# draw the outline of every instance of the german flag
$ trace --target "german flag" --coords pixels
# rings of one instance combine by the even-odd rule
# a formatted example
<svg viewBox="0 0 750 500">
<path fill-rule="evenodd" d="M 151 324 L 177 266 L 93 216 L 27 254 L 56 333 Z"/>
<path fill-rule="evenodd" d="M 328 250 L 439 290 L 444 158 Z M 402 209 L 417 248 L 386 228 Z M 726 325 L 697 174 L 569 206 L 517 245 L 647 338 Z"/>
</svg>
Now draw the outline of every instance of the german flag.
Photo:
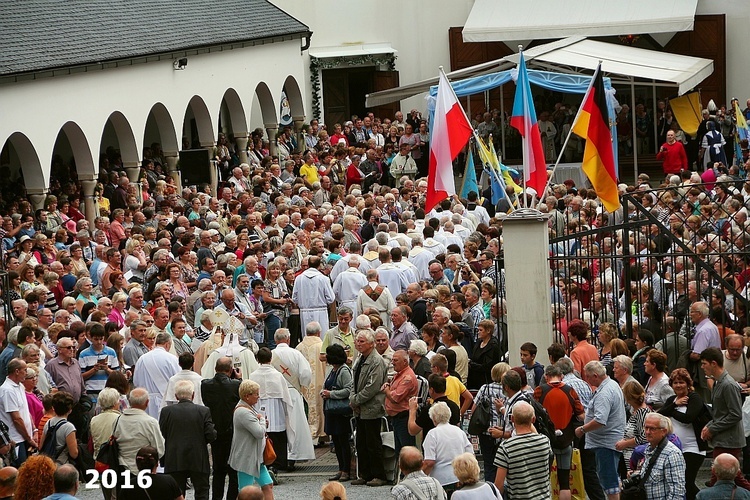
<svg viewBox="0 0 750 500">
<path fill-rule="evenodd" d="M 591 85 L 588 89 L 573 127 L 571 131 L 586 140 L 582 166 L 594 189 L 607 211 L 611 213 L 620 208 L 620 203 L 615 170 L 613 149 L 605 91 L 600 64 L 592 79 Z"/>
</svg>

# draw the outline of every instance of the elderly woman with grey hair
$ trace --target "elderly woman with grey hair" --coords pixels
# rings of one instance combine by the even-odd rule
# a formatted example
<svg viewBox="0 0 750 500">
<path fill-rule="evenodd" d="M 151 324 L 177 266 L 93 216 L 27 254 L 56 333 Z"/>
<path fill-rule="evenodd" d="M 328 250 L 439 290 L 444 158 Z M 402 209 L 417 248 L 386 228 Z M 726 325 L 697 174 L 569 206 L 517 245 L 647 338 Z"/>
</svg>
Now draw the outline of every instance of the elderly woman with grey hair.
<svg viewBox="0 0 750 500">
<path fill-rule="evenodd" d="M 456 490 L 458 479 L 455 475 L 451 463 L 454 458 L 463 453 L 473 453 L 473 448 L 466 435 L 461 428 L 450 424 L 451 411 L 445 402 L 438 402 L 430 408 L 428 414 L 435 427 L 428 433 L 423 442 L 424 460 L 422 469 L 425 473 L 438 480 L 449 495 Z"/>
<path fill-rule="evenodd" d="M 415 374 L 423 377 L 428 378 L 431 373 L 431 368 L 429 359 L 427 358 L 428 348 L 426 342 L 420 339 L 415 339 L 410 341 L 410 344 L 407 352 L 410 360 L 410 365 Z"/>
<path fill-rule="evenodd" d="M 90 423 L 90 430 L 93 443 L 94 454 L 95 458 L 102 444 L 108 441 L 113 432 L 114 427 L 121 414 L 119 410 L 120 402 L 120 394 L 118 390 L 111 387 L 107 387 L 98 394 L 97 405 L 97 411 L 101 412 L 93 417 Z M 111 500 L 114 496 L 114 488 L 110 489 L 102 486 L 102 492 L 105 500 Z"/>
<path fill-rule="evenodd" d="M 459 489 L 453 492 L 451 499 L 455 500 L 468 499 L 475 500 L 502 500 L 502 496 L 492 481 L 479 481 L 480 468 L 476 458 L 473 452 L 468 452 L 457 456 L 452 462 L 453 471 L 458 480 Z"/>
</svg>

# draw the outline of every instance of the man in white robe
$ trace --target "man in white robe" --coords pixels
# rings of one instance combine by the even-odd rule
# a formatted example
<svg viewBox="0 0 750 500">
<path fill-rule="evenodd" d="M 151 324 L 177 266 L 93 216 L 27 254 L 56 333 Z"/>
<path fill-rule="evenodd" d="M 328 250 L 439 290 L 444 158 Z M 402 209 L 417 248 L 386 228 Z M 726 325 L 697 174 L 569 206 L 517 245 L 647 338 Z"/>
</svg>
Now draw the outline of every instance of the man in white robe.
<svg viewBox="0 0 750 500">
<path fill-rule="evenodd" d="M 308 406 L 308 423 L 312 439 L 321 442 L 325 441 L 323 401 L 320 393 L 325 381 L 325 364 L 320 358 L 320 353 L 323 342 L 321 338 L 322 327 L 315 322 L 306 325 L 306 334 L 301 343 L 296 346 L 296 350 L 304 356 L 311 368 L 311 380 L 309 384 L 301 387 L 301 393 Z"/>
<path fill-rule="evenodd" d="M 413 239 L 411 251 L 409 253 L 408 259 L 418 270 L 418 276 L 419 280 L 427 280 L 431 279 L 429 272 L 429 264 L 434 258 L 433 254 L 422 246 L 422 237 L 417 235 Z"/>
<path fill-rule="evenodd" d="M 359 260 L 359 269 L 363 274 L 372 267 L 366 260 L 362 259 L 359 253 L 361 250 L 361 244 L 357 242 L 350 245 L 350 250 L 348 254 L 337 261 L 330 273 L 330 279 L 334 282 L 340 273 L 344 272 L 348 267 L 348 263 L 351 258 L 356 255 Z"/>
<path fill-rule="evenodd" d="M 390 251 L 386 248 L 382 248 L 379 253 L 379 259 L 382 263 L 377 269 L 377 275 L 379 276 L 381 284 L 389 289 L 390 293 L 394 297 L 404 292 L 410 283 L 407 270 L 391 262 L 391 256 Z"/>
<path fill-rule="evenodd" d="M 295 436 L 289 436 L 288 447 L 288 459 L 292 468 L 294 461 L 302 461 L 315 459 L 314 447 L 307 417 L 305 413 L 301 387 L 308 387 L 312 379 L 312 371 L 309 363 L 303 354 L 289 346 L 290 334 L 288 329 L 280 328 L 275 332 L 274 337 L 277 346 L 272 352 L 272 359 L 271 364 L 283 376 L 286 381 L 293 404 L 289 416 Z M 313 322 L 307 326 L 317 324 Z"/>
<path fill-rule="evenodd" d="M 318 270 L 321 263 L 320 257 L 314 256 L 309 258 L 309 267 L 295 279 L 292 297 L 293 302 L 299 306 L 301 324 L 305 325 L 315 321 L 322 325 L 329 326 L 329 305 L 334 303 L 335 297 L 329 278 Z"/>
<path fill-rule="evenodd" d="M 201 386 L 202 376 L 193 371 L 194 357 L 192 353 L 184 353 L 178 357 L 178 362 L 182 370 L 170 378 L 167 387 L 166 391 L 162 400 L 161 407 L 178 403 L 178 399 L 175 395 L 175 389 L 177 382 L 184 380 L 190 381 L 193 385 L 195 389 L 193 403 L 203 406 L 201 391 Z"/>
<path fill-rule="evenodd" d="M 396 306 L 393 296 L 387 287 L 380 283 L 378 270 L 369 270 L 367 273 L 367 279 L 368 283 L 359 293 L 357 300 L 357 315 L 363 314 L 367 308 L 373 308 L 377 310 L 380 316 L 383 325 L 390 330 L 392 328 L 391 323 L 390 313 Z"/>
<path fill-rule="evenodd" d="M 135 387 L 144 388 L 149 392 L 149 402 L 146 412 L 152 417 L 158 419 L 160 409 L 170 378 L 181 371 L 177 358 L 168 352 L 171 346 L 171 336 L 167 333 L 159 333 L 156 338 L 155 348 L 139 358 L 135 366 L 133 376 L 133 383 Z"/>
<path fill-rule="evenodd" d="M 367 284 L 367 278 L 359 269 L 359 256 L 353 255 L 349 260 L 349 266 L 346 271 L 339 274 L 333 283 L 333 290 L 339 307 L 346 306 L 356 310 L 356 300 L 360 290 Z"/>
<path fill-rule="evenodd" d="M 272 439 L 277 458 L 271 466 L 283 470 L 289 470 L 288 455 L 288 442 L 294 442 L 295 438 L 294 419 L 292 418 L 293 402 L 286 380 L 271 364 L 272 354 L 268 348 L 264 347 L 259 350 L 258 355 L 259 368 L 250 375 L 249 379 L 254 381 L 260 385 L 259 398 L 255 408 L 266 417 L 268 436 Z"/>
</svg>

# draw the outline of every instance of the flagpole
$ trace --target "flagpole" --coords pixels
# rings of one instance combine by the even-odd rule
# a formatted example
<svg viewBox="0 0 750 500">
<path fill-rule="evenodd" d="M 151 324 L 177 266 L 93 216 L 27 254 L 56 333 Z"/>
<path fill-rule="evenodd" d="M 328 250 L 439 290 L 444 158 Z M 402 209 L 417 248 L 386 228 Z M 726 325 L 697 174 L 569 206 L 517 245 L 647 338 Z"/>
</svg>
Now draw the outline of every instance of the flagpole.
<svg viewBox="0 0 750 500">
<path fill-rule="evenodd" d="M 485 167 L 486 170 L 489 170 L 491 175 L 495 176 L 498 180 L 498 184 L 505 184 L 500 182 L 499 177 L 500 173 L 496 172 L 491 164 L 488 169 Z M 510 197 L 505 190 L 502 190 L 504 196 L 508 201 L 512 211 L 514 212 L 517 209 L 513 205 L 513 203 Z M 476 130 L 473 130 L 473 135 L 477 144 L 480 139 Z M 490 188 L 492 192 L 492 180 L 490 180 Z"/>
<path fill-rule="evenodd" d="M 537 205 L 537 209 L 540 207 L 544 200 L 544 194 L 550 186 L 570 138 L 573 132 L 573 128 L 578 120 L 584 104 L 588 95 L 592 87 L 598 71 L 600 70 L 600 66 L 599 66 L 592 77 L 591 82 L 582 100 L 582 104 L 578 109 L 575 117 L 571 125 L 568 133 L 559 154 L 555 164 L 545 186 L 544 191 L 540 195 L 539 201 Z M 599 63 L 601 66 L 601 59 Z"/>
</svg>

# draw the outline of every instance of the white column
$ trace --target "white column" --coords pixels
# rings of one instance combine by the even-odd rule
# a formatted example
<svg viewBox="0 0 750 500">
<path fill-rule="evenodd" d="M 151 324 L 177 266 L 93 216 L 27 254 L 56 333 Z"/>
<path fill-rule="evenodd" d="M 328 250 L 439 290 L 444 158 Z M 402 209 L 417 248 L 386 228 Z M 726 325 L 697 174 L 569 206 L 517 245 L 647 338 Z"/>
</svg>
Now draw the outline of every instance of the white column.
<svg viewBox="0 0 750 500">
<path fill-rule="evenodd" d="M 48 189 L 38 189 L 30 188 L 26 190 L 27 196 L 32 205 L 34 211 L 44 208 L 45 201 L 48 193 Z"/>
<path fill-rule="evenodd" d="M 269 153 L 272 155 L 277 155 L 278 151 L 276 142 L 276 138 L 278 130 L 278 126 L 275 124 L 264 124 L 267 133 L 269 144 Z"/>
<path fill-rule="evenodd" d="M 97 202 L 94 195 L 95 188 L 97 183 L 96 179 L 81 179 L 84 202 L 84 214 L 88 222 L 90 228 L 94 228 L 95 219 L 99 215 L 97 207 Z"/>
<path fill-rule="evenodd" d="M 201 143 L 201 147 L 209 151 L 209 161 L 210 165 L 209 169 L 210 173 L 210 182 L 211 196 L 216 197 L 217 193 L 219 178 L 216 162 L 214 158 L 214 149 L 216 145 L 213 141 L 210 143 Z"/>
<path fill-rule="evenodd" d="M 550 270 L 548 262 L 549 237 L 548 232 L 548 214 L 544 214 L 534 209 L 519 209 L 505 218 L 503 224 L 505 282 L 507 306 L 509 362 L 513 367 L 521 365 L 519 347 L 526 342 L 533 342 L 538 350 L 537 361 L 546 364 L 546 349 L 553 342 L 550 289 Z"/>
</svg>

